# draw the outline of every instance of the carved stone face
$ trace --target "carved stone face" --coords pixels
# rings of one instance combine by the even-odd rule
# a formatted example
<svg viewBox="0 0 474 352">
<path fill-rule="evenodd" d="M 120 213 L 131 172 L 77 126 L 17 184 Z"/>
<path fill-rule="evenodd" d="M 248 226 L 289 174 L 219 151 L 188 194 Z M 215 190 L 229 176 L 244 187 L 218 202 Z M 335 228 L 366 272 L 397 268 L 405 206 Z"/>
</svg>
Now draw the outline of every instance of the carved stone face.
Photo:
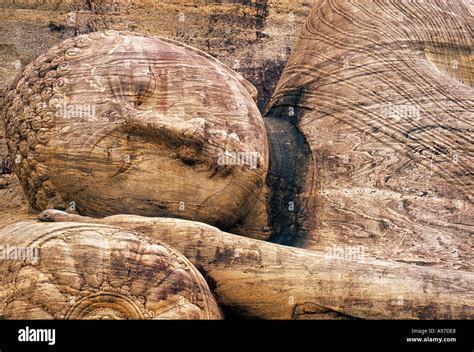
<svg viewBox="0 0 474 352">
<path fill-rule="evenodd" d="M 127 33 L 105 32 L 79 36 L 65 41 L 28 65 L 7 94 L 4 112 L 9 148 L 18 175 L 31 204 L 38 209 L 71 207 L 83 214 L 102 216 L 119 213 L 131 213 L 148 216 L 171 216 L 200 221 L 225 227 L 237 223 L 248 211 L 262 190 L 268 166 L 268 147 L 263 121 L 254 101 L 255 88 L 241 77 L 208 55 L 170 40 Z"/>
</svg>

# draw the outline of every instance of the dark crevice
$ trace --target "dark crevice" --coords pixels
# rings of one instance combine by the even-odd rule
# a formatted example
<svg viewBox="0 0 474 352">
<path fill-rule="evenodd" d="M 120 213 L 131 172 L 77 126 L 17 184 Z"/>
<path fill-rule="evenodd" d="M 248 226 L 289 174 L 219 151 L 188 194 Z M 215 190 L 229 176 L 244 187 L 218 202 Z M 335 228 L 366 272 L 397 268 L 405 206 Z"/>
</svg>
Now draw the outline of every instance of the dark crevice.
<svg viewBox="0 0 474 352">
<path fill-rule="evenodd" d="M 230 306 L 222 303 L 219 298 L 218 292 L 218 283 L 206 269 L 201 265 L 197 264 L 196 267 L 199 271 L 206 281 L 209 287 L 215 298 L 218 303 L 222 313 L 226 320 L 239 320 L 243 319 L 252 320 L 262 320 L 254 314 L 250 312 L 246 309 L 242 307 Z"/>
<path fill-rule="evenodd" d="M 269 241 L 275 243 L 291 246 L 298 246 L 302 244 L 306 235 L 302 227 L 303 216 L 307 202 L 305 191 L 305 181 L 309 174 L 308 165 L 311 159 L 311 153 L 305 138 L 295 125 L 286 119 L 267 115 L 264 120 L 268 137 L 270 153 L 269 171 L 267 177 L 267 182 L 270 192 L 268 208 L 272 234 Z"/>
</svg>

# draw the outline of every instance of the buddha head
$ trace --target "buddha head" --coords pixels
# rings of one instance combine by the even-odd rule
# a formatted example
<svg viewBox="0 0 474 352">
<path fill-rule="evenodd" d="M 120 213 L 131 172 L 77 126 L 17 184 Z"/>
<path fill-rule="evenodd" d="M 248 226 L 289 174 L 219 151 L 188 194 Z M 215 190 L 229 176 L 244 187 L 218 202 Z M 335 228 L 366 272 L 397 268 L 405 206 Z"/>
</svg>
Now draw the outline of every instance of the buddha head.
<svg viewBox="0 0 474 352">
<path fill-rule="evenodd" d="M 30 204 L 37 210 L 69 208 L 85 215 L 100 216 L 122 213 L 130 213 L 147 216 L 168 216 L 204 222 L 223 227 L 233 226 L 245 216 L 262 192 L 268 168 L 268 144 L 263 120 L 255 103 L 256 89 L 236 73 L 205 53 L 168 39 L 112 31 L 87 34 L 69 39 L 54 47 L 27 66 L 6 92 L 3 112 L 10 155 Z"/>
</svg>

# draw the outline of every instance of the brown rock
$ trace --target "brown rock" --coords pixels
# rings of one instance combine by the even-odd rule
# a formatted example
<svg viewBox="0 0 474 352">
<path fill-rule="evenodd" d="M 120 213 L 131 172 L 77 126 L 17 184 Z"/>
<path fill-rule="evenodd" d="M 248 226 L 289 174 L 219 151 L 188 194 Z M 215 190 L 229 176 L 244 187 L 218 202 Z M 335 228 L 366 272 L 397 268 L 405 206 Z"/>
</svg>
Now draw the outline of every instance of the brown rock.
<svg viewBox="0 0 474 352">
<path fill-rule="evenodd" d="M 301 223 L 307 234 L 304 248 L 324 250 L 333 246 L 343 250 L 363 245 L 366 255 L 424 266 L 472 271 L 474 262 L 472 247 L 473 217 L 472 169 L 474 157 L 471 145 L 473 110 L 471 10 L 467 2 L 426 1 L 419 5 L 413 2 L 318 1 L 299 37 L 265 115 L 292 122 L 305 137 L 311 151 L 310 165 L 315 174 L 308 177 L 311 204 L 307 205 Z"/>
<path fill-rule="evenodd" d="M 349 258 L 335 256 L 331 253 L 288 247 L 226 233 L 206 224 L 176 219 L 152 218 L 128 215 L 116 215 L 101 219 L 89 218 L 54 210 L 48 210 L 39 215 L 39 220 L 66 224 L 79 223 L 100 224 L 119 227 L 141 232 L 148 238 L 166 242 L 182 253 L 205 274 L 206 280 L 211 283 L 219 304 L 228 314 L 242 318 L 285 319 L 343 319 L 352 318 L 375 319 L 469 319 L 474 313 L 474 301 L 471 293 L 474 282 L 473 273 L 456 270 L 423 267 L 409 264 L 378 260 L 360 255 Z"/>
<path fill-rule="evenodd" d="M 0 316 L 4 319 L 220 319 L 222 315 L 203 277 L 189 261 L 175 250 L 159 241 L 144 237 L 138 233 L 107 226 L 72 224 L 41 224 L 30 222 L 19 222 L 3 228 L 0 235 L 1 258 L 0 263 Z"/>
<path fill-rule="evenodd" d="M 167 39 L 111 31 L 79 36 L 65 41 L 29 64 L 7 92 L 4 112 L 9 150 L 15 171 L 32 206 L 40 211 L 49 208 L 70 209 L 86 215 L 100 216 L 121 213 L 131 213 L 150 216 L 169 216 L 200 221 L 226 228 L 237 224 L 250 210 L 262 193 L 268 164 L 268 149 L 263 121 L 253 99 L 256 95 L 255 88 L 240 76 L 206 54 L 185 45 Z"/>
<path fill-rule="evenodd" d="M 27 68 L 8 96 L 8 137 L 14 165 L 30 200 L 38 208 L 75 206 L 72 210 L 91 215 L 122 213 L 180 217 L 210 223 L 235 233 L 264 238 L 271 231 L 271 241 L 305 247 L 306 251 L 234 236 L 203 225 L 175 219 L 139 218 L 125 215 L 104 219 L 85 219 L 89 221 L 122 226 L 169 242 L 204 270 L 210 282 L 216 281 L 220 304 L 247 317 L 282 318 L 469 318 L 472 314 L 472 184 L 470 169 L 473 157 L 468 143 L 472 113 L 472 62 L 468 7 L 465 3 L 430 2 L 421 9 L 413 3 L 318 1 L 301 35 L 266 113 L 266 131 L 251 99 L 256 91 L 243 79 L 208 56 L 168 40 L 113 33 L 90 36 L 99 41 L 98 50 L 91 50 L 85 36 L 64 42 Z M 74 107 L 84 93 L 98 102 L 105 89 L 106 100 L 98 105 L 107 106 L 98 122 L 57 121 L 44 113 L 50 107 L 48 94 L 67 91 Z M 257 150 L 263 156 L 258 168 L 219 162 L 220 151 L 243 153 Z M 173 106 L 190 106 L 191 118 L 172 112 Z M 166 74 L 156 74 L 155 65 L 147 67 L 141 61 L 162 63 Z M 107 84 L 86 81 L 100 76 L 104 66 Z M 199 91 L 215 93 L 215 100 L 200 100 Z M 157 77 L 177 82 L 170 91 Z M 100 73 L 83 70 L 94 61 Z M 353 251 L 362 249 L 362 261 L 355 260 Z M 184 68 L 176 74 L 168 74 L 168 67 Z M 77 67 L 69 74 L 70 66 L 58 65 L 62 60 Z M 158 110 L 164 106 L 173 113 L 166 115 Z M 123 53 L 113 40 L 122 40 Z M 84 218 L 65 215 L 80 223 Z M 227 127 L 230 120 L 237 137 Z M 202 107 L 211 112 L 199 116 Z M 235 97 L 244 104 L 231 104 Z M 221 87 L 223 76 L 228 87 Z M 111 66 L 109 59 L 119 60 Z"/>
<path fill-rule="evenodd" d="M 47 2 L 32 0 L 4 0 L 0 6 L 0 60 L 5 63 L 0 68 L 0 88 L 13 79 L 19 68 L 23 67 L 52 46 L 68 38 L 93 31 L 114 30 L 137 32 L 168 37 L 200 49 L 214 56 L 249 79 L 259 90 L 259 106 L 263 106 L 270 96 L 293 46 L 293 42 L 311 7 L 311 2 L 306 0 L 249 1 L 245 0 L 209 0 L 205 1 L 169 0 L 112 1 L 52 0 Z"/>
</svg>

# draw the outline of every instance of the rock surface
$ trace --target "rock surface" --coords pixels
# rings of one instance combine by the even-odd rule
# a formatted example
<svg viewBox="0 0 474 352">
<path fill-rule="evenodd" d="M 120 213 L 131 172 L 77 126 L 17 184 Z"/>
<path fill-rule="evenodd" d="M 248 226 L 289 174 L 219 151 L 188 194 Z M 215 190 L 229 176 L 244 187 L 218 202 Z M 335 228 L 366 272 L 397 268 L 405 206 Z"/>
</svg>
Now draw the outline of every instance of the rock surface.
<svg viewBox="0 0 474 352">
<path fill-rule="evenodd" d="M 170 40 L 112 31 L 83 35 L 66 40 L 29 64 L 6 93 L 3 114 L 6 124 L 7 140 L 13 167 L 33 208 L 43 210 L 50 208 L 69 209 L 86 215 L 99 216 L 124 213 L 152 216 L 168 216 L 200 221 L 225 228 L 235 225 L 250 211 L 262 192 L 268 167 L 268 148 L 263 120 L 253 99 L 256 95 L 255 88 L 240 76 L 211 57 L 197 50 Z"/>
<path fill-rule="evenodd" d="M 305 248 L 324 250 L 332 247 L 343 252 L 362 245 L 366 255 L 424 266 L 472 271 L 474 263 L 472 247 L 473 219 L 472 169 L 474 158 L 472 151 L 473 93 L 472 82 L 473 65 L 471 16 L 472 6 L 466 1 L 393 2 L 389 1 L 330 1 L 317 1 L 296 44 L 268 107 L 267 116 L 289 120 L 303 133 L 311 150 L 314 175 L 310 189 L 312 204 L 307 207 L 303 226 L 307 231 Z"/>
<path fill-rule="evenodd" d="M 469 15 L 473 8 L 467 2 L 317 1 L 266 111 L 266 130 L 252 100 L 256 96 L 251 84 L 206 55 L 162 38 L 155 56 L 172 53 L 161 62 L 182 67 L 184 71 L 159 76 L 181 81 L 173 87 L 187 86 L 173 96 L 180 97 L 171 105 L 171 115 L 155 112 L 167 99 L 163 83 L 158 90 L 155 85 L 157 70 L 142 63 L 154 46 L 149 38 L 124 40 L 121 45 L 137 55 L 129 60 L 133 65 L 121 65 L 115 40 L 136 35 L 110 32 L 89 37 L 102 40 L 98 55 L 88 50 L 87 36 L 69 40 L 25 69 L 27 78 L 15 83 L 16 92 L 7 97 L 12 159 L 6 163 L 15 167 L 31 202 L 40 210 L 53 206 L 98 216 L 114 213 L 185 217 L 226 228 L 229 234 L 199 222 L 120 215 L 99 220 L 64 214 L 66 221 L 91 222 L 89 230 L 96 231 L 96 222 L 143 233 L 149 239 L 163 239 L 189 258 L 205 275 L 220 303 L 228 312 L 247 318 L 403 318 L 403 319 L 440 319 L 471 318 L 472 306 L 472 152 L 469 140 L 472 120 L 472 33 Z M 104 104 L 102 124 L 49 118 L 41 102 L 51 101 L 47 88 L 42 96 L 33 98 L 37 82 L 45 82 L 55 94 L 68 87 L 73 107 L 95 85 L 92 101 L 105 94 L 121 98 Z M 130 24 L 123 18 L 123 4 L 92 3 L 88 11 L 67 15 L 77 26 L 48 25 L 57 38 L 90 31 L 88 17 L 99 29 Z M 106 84 L 88 82 L 87 74 L 68 74 L 69 64 L 105 60 L 118 54 L 118 70 L 109 65 Z M 258 151 L 263 155 L 261 168 L 213 167 L 221 150 Z M 256 6 L 206 4 L 193 9 L 255 9 L 256 19 L 278 2 L 264 2 Z M 238 139 L 226 127 L 228 116 L 218 110 L 234 104 L 223 104 L 220 97 L 240 97 L 231 116 Z M 270 241 L 304 247 L 304 250 L 238 237 L 235 233 L 266 239 L 266 232 L 260 229 L 269 225 L 273 232 Z M 22 11 L 6 4 L 2 17 L 13 13 L 23 18 L 31 14 L 27 4 Z M 212 86 L 217 100 L 198 100 L 203 86 Z M 196 185 L 219 191 L 213 201 L 196 191 Z M 182 106 L 192 101 L 191 118 L 172 109 L 173 106 Z M 216 89 L 220 72 L 233 89 Z M 248 49 L 262 56 L 253 44 L 265 37 L 265 30 L 255 32 L 257 39 Z M 23 213 L 24 201 L 17 196 L 16 208 L 26 219 L 33 215 Z M 221 25 L 241 12 L 210 21 Z M 255 28 L 268 28 L 268 22 L 256 22 Z M 221 32 L 212 26 L 205 38 Z M 209 40 L 207 51 L 219 57 Z M 0 191 L 14 199 L 9 186 Z M 111 14 L 113 8 L 122 22 L 115 22 Z M 196 106 L 208 112 L 196 117 Z M 12 222 L 15 210 L 7 213 L 7 222 Z M 180 38 L 187 43 L 196 33 Z M 54 57 L 66 65 L 55 67 Z M 190 63 L 201 70 L 184 69 Z M 244 50 L 238 52 L 250 57 L 254 54 Z M 33 82 L 32 93 L 24 83 Z M 169 170 L 157 178 L 157 170 Z M 181 54 L 191 60 L 179 62 Z M 75 84 L 60 79 L 63 74 Z M 201 86 L 198 78 L 207 77 Z"/>
<path fill-rule="evenodd" d="M 76 223 L 48 224 L 24 221 L 2 228 L 0 235 L 0 244 L 2 251 L 2 259 L 0 263 L 0 316 L 4 319 L 221 319 L 222 315 L 203 277 L 183 255 L 162 242 L 145 237 L 137 233 L 108 226 L 74 224 Z"/>
<path fill-rule="evenodd" d="M 77 0 L 55 1 L 5 0 L 0 5 L 0 60 L 3 64 L 0 68 L 0 93 L 26 65 L 55 45 L 68 38 L 90 32 L 110 29 L 131 31 L 172 38 L 207 52 L 248 79 L 259 90 L 258 105 L 261 109 L 271 96 L 292 48 L 294 40 L 311 7 L 311 1 L 306 0 L 234 1 L 223 0 L 209 1 L 193 1 L 181 0 L 151 1 L 147 0 L 133 1 L 83 1 Z M 0 159 L 5 158 L 8 154 L 4 137 L 4 126 L 0 122 Z"/>
<path fill-rule="evenodd" d="M 117 215 L 99 219 L 89 218 L 49 209 L 38 216 L 41 221 L 75 223 L 104 224 L 139 232 L 150 238 L 166 242 L 188 258 L 204 275 L 227 317 L 270 319 L 469 319 L 474 313 L 474 301 L 471 293 L 474 282 L 474 274 L 469 272 L 423 267 L 409 264 L 378 260 L 371 258 L 342 258 L 323 252 L 289 247 L 227 233 L 205 224 L 177 219 L 144 217 L 129 215 Z"/>
<path fill-rule="evenodd" d="M 180 0 L 152 1 L 148 0 L 132 1 L 83 1 L 75 0 L 63 1 L 55 0 L 46 2 L 25 0 L 5 0 L 0 5 L 0 58 L 5 64 L 0 70 L 0 87 L 12 79 L 19 66 L 23 67 L 52 46 L 66 39 L 79 34 L 111 29 L 163 36 L 177 40 L 207 52 L 245 76 L 259 89 L 261 107 L 269 98 L 293 45 L 293 41 L 305 20 L 311 5 L 311 0 L 263 0 L 256 1 L 240 0 L 236 1 L 222 0 L 194 1 Z"/>
</svg>

